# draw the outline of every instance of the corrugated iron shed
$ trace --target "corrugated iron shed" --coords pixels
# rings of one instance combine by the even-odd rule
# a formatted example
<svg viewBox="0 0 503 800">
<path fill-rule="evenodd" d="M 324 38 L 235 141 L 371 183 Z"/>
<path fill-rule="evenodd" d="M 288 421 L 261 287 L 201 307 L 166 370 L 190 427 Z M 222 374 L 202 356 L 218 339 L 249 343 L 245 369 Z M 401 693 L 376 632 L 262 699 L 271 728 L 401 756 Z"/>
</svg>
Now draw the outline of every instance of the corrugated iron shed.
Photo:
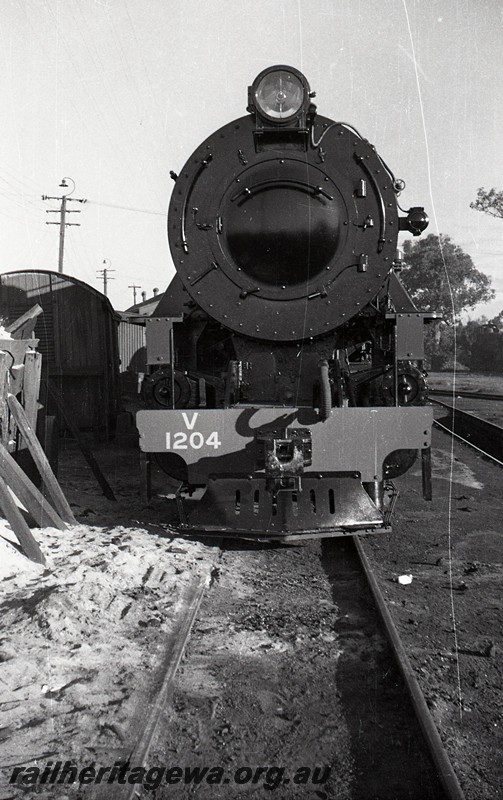
<svg viewBox="0 0 503 800">
<path fill-rule="evenodd" d="M 146 355 L 145 324 L 135 323 L 135 319 L 124 313 L 119 314 L 121 318 L 118 328 L 118 340 L 120 363 L 120 371 L 122 376 L 125 373 L 136 374 L 146 372 Z"/>
<path fill-rule="evenodd" d="M 62 396 L 65 406 L 79 428 L 109 433 L 114 426 L 120 402 L 119 391 L 119 361 L 117 335 L 118 318 L 106 296 L 89 285 L 71 276 L 50 271 L 28 270 L 0 274 L 0 316 L 11 322 L 38 302 L 44 311 L 37 320 L 35 335 L 39 340 L 39 350 L 43 356 L 43 371 Z"/>
</svg>

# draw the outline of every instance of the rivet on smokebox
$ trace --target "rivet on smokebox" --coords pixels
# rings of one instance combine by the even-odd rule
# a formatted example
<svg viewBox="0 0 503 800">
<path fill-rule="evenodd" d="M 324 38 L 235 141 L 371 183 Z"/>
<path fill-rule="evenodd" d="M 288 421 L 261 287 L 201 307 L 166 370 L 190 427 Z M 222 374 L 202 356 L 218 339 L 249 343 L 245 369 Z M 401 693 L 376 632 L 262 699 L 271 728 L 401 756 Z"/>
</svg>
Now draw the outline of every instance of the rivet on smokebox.
<svg viewBox="0 0 503 800">
<path fill-rule="evenodd" d="M 413 578 L 412 574 L 406 574 L 398 576 L 397 581 L 400 585 L 407 585 L 412 583 Z"/>
</svg>

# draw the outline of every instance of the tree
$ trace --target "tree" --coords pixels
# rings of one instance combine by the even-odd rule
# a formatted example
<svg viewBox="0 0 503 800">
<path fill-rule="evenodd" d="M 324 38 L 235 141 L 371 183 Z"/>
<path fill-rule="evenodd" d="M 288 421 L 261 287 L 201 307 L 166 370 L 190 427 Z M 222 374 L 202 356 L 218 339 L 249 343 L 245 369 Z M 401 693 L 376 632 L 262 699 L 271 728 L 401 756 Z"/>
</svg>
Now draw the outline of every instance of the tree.
<svg viewBox="0 0 503 800">
<path fill-rule="evenodd" d="M 489 320 L 489 323 L 494 325 L 499 330 L 503 331 L 503 309 L 502 311 L 501 311 L 494 317 Z"/>
<path fill-rule="evenodd" d="M 453 322 L 461 312 L 493 298 L 495 293 L 491 286 L 491 280 L 488 276 L 476 269 L 470 256 L 452 241 L 448 235 L 431 235 L 416 241 L 406 240 L 404 244 L 404 268 L 401 274 L 401 278 L 419 309 L 439 312 L 447 322 Z"/>
<path fill-rule="evenodd" d="M 503 191 L 497 191 L 494 187 L 487 191 L 483 188 L 479 188 L 477 192 L 477 197 L 475 202 L 470 203 L 471 208 L 482 212 L 497 218 L 503 219 Z M 503 310 L 495 317 L 490 321 L 499 328 L 503 328 Z"/>
<path fill-rule="evenodd" d="M 477 197 L 475 201 L 469 204 L 471 208 L 498 218 L 503 218 L 503 191 L 498 191 L 494 188 L 487 190 L 483 188 L 479 188 L 477 192 Z"/>
</svg>

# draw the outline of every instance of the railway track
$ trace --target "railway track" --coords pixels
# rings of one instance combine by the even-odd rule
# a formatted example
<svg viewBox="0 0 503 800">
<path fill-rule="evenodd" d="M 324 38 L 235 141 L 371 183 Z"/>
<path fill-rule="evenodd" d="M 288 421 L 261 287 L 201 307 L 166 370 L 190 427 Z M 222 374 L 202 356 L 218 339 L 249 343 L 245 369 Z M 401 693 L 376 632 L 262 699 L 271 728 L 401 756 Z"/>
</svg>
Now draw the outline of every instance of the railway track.
<svg viewBox="0 0 503 800">
<path fill-rule="evenodd" d="M 459 391 L 455 390 L 454 392 L 451 390 L 429 389 L 427 393 L 431 396 L 437 396 L 452 397 L 453 395 L 457 398 L 466 398 L 478 400 L 501 401 L 503 400 L 503 394 L 497 394 L 467 391 L 463 390 Z"/>
<path fill-rule="evenodd" d="M 147 702 L 138 712 L 118 760 L 135 766 L 171 768 L 172 785 L 161 784 L 155 788 L 156 799 L 200 796 L 205 798 L 268 797 L 273 788 L 283 800 L 303 797 L 413 800 L 420 798 L 459 800 L 464 797 L 451 767 L 359 541 L 353 537 L 309 543 L 299 547 L 275 547 L 232 542 L 219 550 L 211 576 L 188 592 L 184 616 L 167 648 Z M 98 790 L 97 797 L 130 798 L 143 796 L 137 785 L 109 785 Z"/>
<path fill-rule="evenodd" d="M 482 453 L 498 463 L 503 465 L 503 428 L 471 412 L 466 411 L 450 404 L 433 398 L 432 403 L 448 412 L 445 416 L 439 419 L 435 419 L 434 424 Z"/>
<path fill-rule="evenodd" d="M 430 714 L 422 692 L 383 596 L 379 588 L 378 582 L 373 574 L 362 544 L 358 538 L 355 541 L 355 547 L 387 636 L 406 686 L 426 743 L 446 798 L 464 798 L 463 793 L 443 745 L 439 734 Z"/>
</svg>

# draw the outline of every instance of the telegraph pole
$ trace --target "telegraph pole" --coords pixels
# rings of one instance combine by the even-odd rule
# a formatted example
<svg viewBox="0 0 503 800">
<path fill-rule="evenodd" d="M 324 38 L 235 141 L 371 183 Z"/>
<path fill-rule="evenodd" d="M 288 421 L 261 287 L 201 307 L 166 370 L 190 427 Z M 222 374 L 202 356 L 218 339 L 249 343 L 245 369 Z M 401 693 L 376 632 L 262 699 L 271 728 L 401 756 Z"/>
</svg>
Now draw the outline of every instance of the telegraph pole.
<svg viewBox="0 0 503 800">
<path fill-rule="evenodd" d="M 62 188 L 68 188 L 67 180 L 72 181 L 73 187 L 70 192 L 62 193 L 62 197 L 57 197 L 42 195 L 42 200 L 57 200 L 61 201 L 61 205 L 59 211 L 55 209 L 49 209 L 46 213 L 60 213 L 60 222 L 46 222 L 46 224 L 54 224 L 60 226 L 59 246 L 58 269 L 59 274 L 63 272 L 64 247 L 65 237 L 65 230 L 67 226 L 80 226 L 80 223 L 72 223 L 66 222 L 66 215 L 70 213 L 80 213 L 80 210 L 67 209 L 67 201 L 71 201 L 83 203 L 88 201 L 85 199 L 70 198 L 69 196 L 75 189 L 75 183 L 72 178 L 63 178 L 59 186 Z"/>
<path fill-rule="evenodd" d="M 103 280 L 103 292 L 106 297 L 107 295 L 107 289 L 108 281 L 116 278 L 108 277 L 108 273 L 116 270 L 105 267 L 101 270 L 98 270 L 97 273 L 102 276 Z M 102 264 L 111 263 L 108 259 L 104 259 Z"/>
<path fill-rule="evenodd" d="M 133 289 L 133 304 L 136 304 L 136 290 L 141 288 L 141 286 L 136 285 L 132 284 L 134 285 L 130 285 L 127 287 Z"/>
</svg>

